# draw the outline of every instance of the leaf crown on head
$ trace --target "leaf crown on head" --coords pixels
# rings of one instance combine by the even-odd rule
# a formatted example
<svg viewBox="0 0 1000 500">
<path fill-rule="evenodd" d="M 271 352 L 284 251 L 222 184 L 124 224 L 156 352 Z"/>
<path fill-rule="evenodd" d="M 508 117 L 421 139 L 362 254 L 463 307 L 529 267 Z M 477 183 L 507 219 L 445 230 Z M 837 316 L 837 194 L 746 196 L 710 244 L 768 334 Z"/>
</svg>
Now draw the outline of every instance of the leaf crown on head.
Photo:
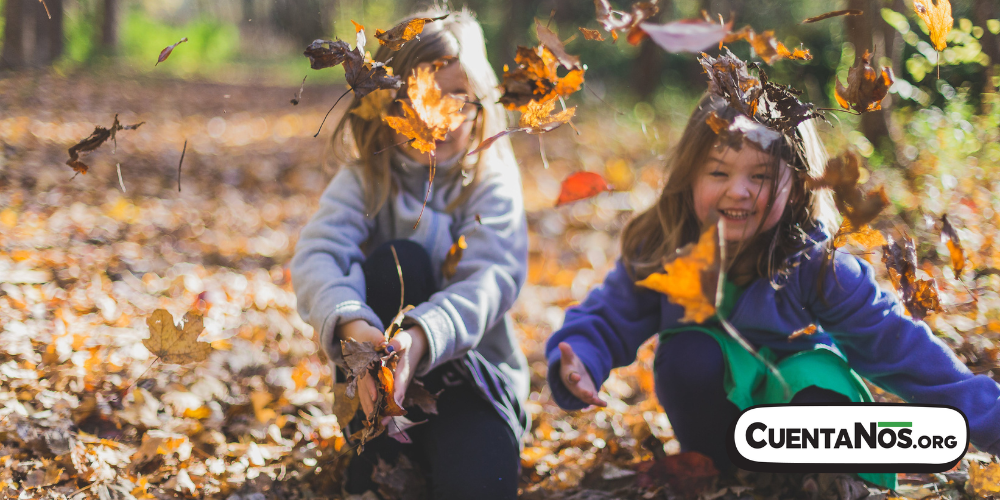
<svg viewBox="0 0 1000 500">
<path fill-rule="evenodd" d="M 728 48 L 716 58 L 704 53 L 698 59 L 710 79 L 708 92 L 722 98 L 735 113 L 728 118 L 711 111 L 706 121 L 723 143 L 735 149 L 741 149 L 744 139 L 757 144 L 762 150 L 773 151 L 776 145 L 783 143 L 791 147 L 780 148 L 782 157 L 796 168 L 805 167 L 805 153 L 803 137 L 797 131 L 797 126 L 806 120 L 825 117 L 810 103 L 804 103 L 799 98 L 802 92 L 792 87 L 771 82 L 761 67 L 755 63 L 748 64 L 734 55 Z M 758 77 L 752 77 L 749 70 L 752 66 Z"/>
</svg>

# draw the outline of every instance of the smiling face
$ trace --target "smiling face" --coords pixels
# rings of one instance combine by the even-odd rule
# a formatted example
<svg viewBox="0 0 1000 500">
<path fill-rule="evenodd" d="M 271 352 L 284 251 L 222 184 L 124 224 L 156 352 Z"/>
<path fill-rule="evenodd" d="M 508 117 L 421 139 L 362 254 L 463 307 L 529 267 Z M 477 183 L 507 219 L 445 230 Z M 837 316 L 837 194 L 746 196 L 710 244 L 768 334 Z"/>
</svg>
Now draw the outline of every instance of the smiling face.
<svg viewBox="0 0 1000 500">
<path fill-rule="evenodd" d="M 449 132 L 444 141 L 436 141 L 436 148 L 435 155 L 439 162 L 449 160 L 459 154 L 464 154 L 468 148 L 477 116 L 478 108 L 476 104 L 466 104 L 462 111 L 466 116 L 466 120 L 457 128 Z M 435 80 L 443 96 L 447 95 L 467 101 L 477 101 L 467 76 L 461 64 L 456 61 L 446 65 L 435 73 Z M 400 149 L 407 157 L 421 164 L 429 164 L 430 160 L 427 154 L 421 152 L 407 145 L 401 145 Z M 407 141 L 408 137 L 395 131 L 394 143 L 398 144 Z M 426 63 L 420 63 L 417 68 L 430 68 L 432 64 Z M 405 87 L 399 91 L 399 96 L 407 96 Z"/>
<path fill-rule="evenodd" d="M 745 142 L 740 150 L 729 148 L 713 148 L 693 183 L 693 197 L 695 212 L 699 220 L 703 225 L 716 214 L 725 221 L 725 239 L 730 242 L 742 242 L 761 232 L 768 231 L 776 225 L 784 211 L 790 195 L 792 170 L 783 160 L 775 173 L 773 164 L 774 158 Z M 778 182 L 777 195 L 765 221 L 764 217 L 771 195 L 773 182 Z"/>
</svg>

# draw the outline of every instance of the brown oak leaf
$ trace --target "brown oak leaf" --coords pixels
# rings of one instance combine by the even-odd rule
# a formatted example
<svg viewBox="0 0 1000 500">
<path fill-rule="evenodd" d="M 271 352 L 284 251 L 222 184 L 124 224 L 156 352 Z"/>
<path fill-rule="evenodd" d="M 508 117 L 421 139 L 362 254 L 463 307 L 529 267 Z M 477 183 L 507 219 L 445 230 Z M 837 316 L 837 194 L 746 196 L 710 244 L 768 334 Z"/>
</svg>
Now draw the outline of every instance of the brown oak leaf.
<svg viewBox="0 0 1000 500">
<path fill-rule="evenodd" d="M 117 131 L 126 130 L 135 130 L 145 122 L 129 125 L 121 125 L 118 120 L 118 115 L 116 114 L 112 126 L 108 128 L 97 126 L 90 136 L 82 140 L 68 150 L 69 158 L 66 163 L 74 169 L 77 173 L 84 174 L 88 172 L 89 166 L 80 160 L 80 153 L 93 151 L 110 139 L 116 143 L 116 135 Z"/>
<path fill-rule="evenodd" d="M 866 50 L 858 60 L 855 66 L 849 70 L 846 89 L 837 79 L 835 91 L 836 101 L 845 109 L 852 109 L 859 113 L 869 112 L 881 109 L 881 102 L 886 96 L 894 81 L 893 73 L 891 67 L 883 67 L 880 72 L 870 65 L 872 54 Z"/>
</svg>

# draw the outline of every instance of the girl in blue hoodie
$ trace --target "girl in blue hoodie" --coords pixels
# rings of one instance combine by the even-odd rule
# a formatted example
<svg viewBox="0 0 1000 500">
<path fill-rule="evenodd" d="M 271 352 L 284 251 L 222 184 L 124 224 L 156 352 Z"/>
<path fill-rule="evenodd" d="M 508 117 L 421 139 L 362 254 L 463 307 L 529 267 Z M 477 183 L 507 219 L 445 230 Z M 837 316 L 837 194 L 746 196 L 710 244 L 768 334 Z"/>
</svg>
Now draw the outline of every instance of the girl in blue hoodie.
<svg viewBox="0 0 1000 500">
<path fill-rule="evenodd" d="M 725 448 L 728 428 L 743 408 L 765 403 L 858 402 L 873 400 L 859 376 L 909 402 L 943 404 L 958 408 L 968 417 L 972 442 L 983 451 L 1000 454 L 1000 385 L 985 375 L 974 375 L 924 323 L 909 317 L 896 298 L 880 289 L 871 264 L 845 251 L 831 252 L 831 228 L 836 228 L 836 211 L 829 191 L 808 189 L 806 179 L 822 177 L 827 159 L 810 120 L 790 124 L 780 116 L 766 117 L 769 106 L 747 107 L 713 80 L 712 86 L 690 118 L 669 166 L 666 183 L 657 203 L 631 220 L 622 233 L 621 259 L 599 288 L 593 289 L 583 303 L 568 310 L 562 327 L 547 341 L 548 380 L 555 401 L 564 409 L 577 410 L 591 405 L 606 406 L 597 393 L 612 369 L 634 363 L 639 346 L 656 333 L 661 334 L 654 365 L 656 394 L 667 415 L 683 451 L 697 451 L 710 457 L 721 471 L 735 470 Z M 634 284 L 655 272 L 663 272 L 663 262 L 686 244 L 697 241 L 705 223 L 719 216 L 725 221 L 728 281 L 720 313 L 764 356 L 777 363 L 791 390 L 787 398 L 762 391 L 761 365 L 710 319 L 701 324 L 681 323 L 685 311 L 662 294 Z M 861 474 L 864 479 L 895 488 L 895 474 Z M 815 324 L 816 333 L 790 338 L 792 333 Z M 718 119 L 725 120 L 730 126 L 716 134 Z M 752 118 L 742 111 L 748 108 L 757 112 Z M 754 84 L 744 70 L 741 77 Z"/>
</svg>

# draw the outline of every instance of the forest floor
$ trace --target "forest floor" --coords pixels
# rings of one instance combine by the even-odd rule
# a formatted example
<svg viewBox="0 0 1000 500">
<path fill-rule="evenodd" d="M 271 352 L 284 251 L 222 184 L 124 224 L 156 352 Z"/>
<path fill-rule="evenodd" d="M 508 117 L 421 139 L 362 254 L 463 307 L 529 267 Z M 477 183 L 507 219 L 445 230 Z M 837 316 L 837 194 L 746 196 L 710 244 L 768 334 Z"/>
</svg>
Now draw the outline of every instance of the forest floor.
<svg viewBox="0 0 1000 500">
<path fill-rule="evenodd" d="M 340 473 L 351 454 L 333 414 L 330 370 L 316 346 L 314 331 L 298 317 L 287 265 L 297 237 L 332 174 L 322 160 L 334 115 L 318 139 L 313 136 L 325 112 L 343 89 L 307 87 L 298 107 L 288 102 L 298 89 L 164 80 L 21 74 L 0 80 L 0 398 L 0 498 L 212 498 L 247 499 L 340 497 Z M 870 490 L 848 476 L 747 474 L 722 480 L 680 448 L 653 393 L 652 342 L 645 344 L 635 365 L 616 370 L 605 386 L 609 407 L 567 414 L 554 405 L 545 384 L 544 339 L 562 323 L 564 310 L 602 280 L 617 258 L 617 235 L 634 210 L 655 201 L 667 147 L 678 131 L 666 121 L 646 125 L 606 111 L 576 119 L 579 136 L 566 126 L 544 137 L 550 169 L 543 169 L 536 136 L 514 136 L 523 177 L 530 234 L 529 278 L 513 311 L 532 370 L 531 429 L 522 456 L 524 498 L 672 498 L 701 493 L 703 498 L 865 498 Z M 182 366 L 159 362 L 140 342 L 148 335 L 147 316 L 163 307 L 178 319 L 190 310 L 204 315 L 204 339 L 215 348 L 207 362 Z M 996 293 L 980 295 L 979 308 L 992 299 L 991 314 L 954 314 L 931 324 L 962 353 L 973 371 L 985 373 L 996 367 L 996 333 Z M 903 476 L 898 494 L 907 498 L 959 498 L 968 477 L 968 458 L 953 473 Z M 118 112 L 121 124 L 146 123 L 85 157 L 90 173 L 75 176 L 66 163 L 68 148 L 100 126 L 109 126 Z M 561 179 L 578 169 L 601 172 L 617 191 L 555 209 Z M 387 498 L 412 498 L 405 474 L 388 471 L 383 492 Z M 968 292 L 936 270 L 946 303 L 968 304 Z M 177 169 L 186 140 L 183 169 Z M 989 461 L 982 452 L 969 457 Z"/>
</svg>

